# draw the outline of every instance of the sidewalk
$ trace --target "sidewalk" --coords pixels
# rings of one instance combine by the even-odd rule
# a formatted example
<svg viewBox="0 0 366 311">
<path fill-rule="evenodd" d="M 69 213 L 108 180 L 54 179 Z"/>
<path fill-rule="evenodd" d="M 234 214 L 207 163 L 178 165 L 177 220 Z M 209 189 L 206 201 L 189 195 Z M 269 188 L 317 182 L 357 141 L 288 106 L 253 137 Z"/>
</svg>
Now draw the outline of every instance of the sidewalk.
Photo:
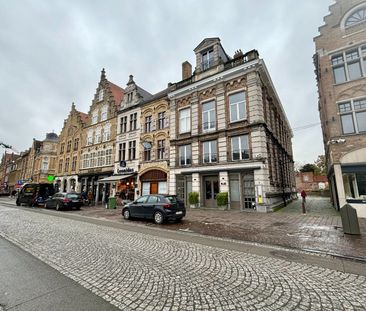
<svg viewBox="0 0 366 311">
<path fill-rule="evenodd" d="M 159 226 L 149 221 L 134 220 L 133 223 L 141 225 L 162 227 L 169 230 L 181 230 L 219 237 L 287 247 L 330 254 L 340 256 L 361 258 L 366 261 L 366 219 L 359 219 L 361 236 L 343 235 L 341 220 L 338 212 L 331 207 L 328 198 L 307 197 L 307 214 L 301 214 L 301 200 L 294 201 L 279 211 L 274 213 L 265 214 L 253 212 L 242 212 L 234 210 L 229 211 L 217 210 L 187 209 L 187 214 L 181 223 L 169 223 Z M 114 210 L 107 209 L 103 206 L 85 207 L 78 211 L 74 210 L 66 211 L 64 213 L 74 213 L 90 217 L 100 218 L 120 222 L 125 222 L 121 214 L 121 206 Z"/>
</svg>

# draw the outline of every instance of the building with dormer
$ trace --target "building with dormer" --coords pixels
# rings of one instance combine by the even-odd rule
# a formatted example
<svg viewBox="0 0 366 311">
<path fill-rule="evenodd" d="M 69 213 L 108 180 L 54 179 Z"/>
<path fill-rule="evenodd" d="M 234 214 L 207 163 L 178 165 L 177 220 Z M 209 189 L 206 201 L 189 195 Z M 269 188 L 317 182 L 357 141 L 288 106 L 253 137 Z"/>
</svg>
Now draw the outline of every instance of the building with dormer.
<svg viewBox="0 0 366 311">
<path fill-rule="evenodd" d="M 118 113 L 116 145 L 115 150 L 114 179 L 110 181 L 116 183 L 116 191 L 123 200 L 133 200 L 140 195 L 138 188 L 139 156 L 141 148 L 140 133 L 141 135 L 141 107 L 145 101 L 152 99 L 152 94 L 151 94 L 136 84 L 131 74 L 125 90 L 125 95 L 120 105 Z"/>
<path fill-rule="evenodd" d="M 187 199 L 190 192 L 199 193 L 200 207 L 217 208 L 216 195 L 220 192 L 228 192 L 230 209 L 244 209 L 256 207 L 257 211 L 269 211 L 289 200 L 295 185 L 291 137 L 293 133 L 264 62 L 255 49 L 243 54 L 239 49 L 232 58 L 227 54 L 222 46 L 219 38 L 206 38 L 194 50 L 196 57 L 196 66 L 193 74 L 191 65 L 185 61 L 182 66 L 182 80 L 172 85 L 168 94 L 170 101 L 170 161 L 169 194 L 176 194 L 188 204 Z"/>
<path fill-rule="evenodd" d="M 114 150 L 116 134 L 116 118 L 119 105 L 124 95 L 124 90 L 115 84 L 107 80 L 104 68 L 101 73 L 101 77 L 88 113 L 88 118 L 84 127 L 81 142 L 81 157 L 79 179 L 81 183 L 81 191 L 86 190 L 92 190 L 96 203 L 104 200 L 105 196 L 110 192 L 109 184 L 100 181 L 112 175 L 114 171 L 115 152 Z"/>
<path fill-rule="evenodd" d="M 81 185 L 78 174 L 79 174 L 79 169 L 81 154 L 82 132 L 88 118 L 87 114 L 76 110 L 74 102 L 72 104 L 71 109 L 67 119 L 65 119 L 63 127 L 59 136 L 57 172 L 55 178 L 55 183 L 58 191 L 69 192 L 73 190 L 81 193 Z"/>
<path fill-rule="evenodd" d="M 316 49 L 314 60 L 315 69 L 318 86 L 319 100 L 318 106 L 323 134 L 323 140 L 328 171 L 327 173 L 330 184 L 332 200 L 336 210 L 348 203 L 356 208 L 359 217 L 366 217 L 366 70 L 366 0 L 336 0 L 329 8 L 330 14 L 324 18 L 325 24 L 319 28 L 319 35 L 314 38 Z"/>
</svg>

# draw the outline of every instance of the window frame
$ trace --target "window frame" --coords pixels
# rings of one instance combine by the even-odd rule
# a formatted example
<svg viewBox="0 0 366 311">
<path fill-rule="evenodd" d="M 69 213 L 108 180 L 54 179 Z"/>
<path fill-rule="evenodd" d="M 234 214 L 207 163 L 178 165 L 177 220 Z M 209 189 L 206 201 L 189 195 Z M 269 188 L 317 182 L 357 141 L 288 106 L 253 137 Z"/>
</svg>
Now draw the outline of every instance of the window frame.
<svg viewBox="0 0 366 311">
<path fill-rule="evenodd" d="M 228 94 L 228 106 L 230 119 L 230 123 L 233 123 L 243 121 L 247 119 L 247 105 L 246 94 L 246 90 L 242 89 L 243 90 L 237 90 Z M 244 97 L 245 98 L 241 101 L 231 103 L 230 98 L 231 97 L 241 93 L 243 93 Z M 231 107 L 235 105 L 236 107 L 237 119 L 235 120 L 233 120 L 232 111 Z M 240 106 L 241 102 L 243 104 L 244 114 L 243 118 L 240 118 Z"/>
<path fill-rule="evenodd" d="M 183 134 L 190 133 L 191 131 L 191 108 L 189 107 L 184 107 L 178 111 L 179 119 L 179 134 Z M 185 125 L 188 125 L 187 130 L 183 131 L 182 128 L 182 122 L 183 118 L 185 120 Z M 188 111 L 188 116 L 182 118 L 181 115 L 184 111 Z"/>
<path fill-rule="evenodd" d="M 178 152 L 179 160 L 179 166 L 185 166 L 192 165 L 192 145 L 190 144 L 185 144 L 187 145 L 183 145 L 179 146 Z M 187 150 L 189 146 L 190 156 L 188 159 L 187 154 L 188 154 Z M 182 165 L 182 159 L 184 159 L 184 163 Z M 184 151 L 184 155 L 182 154 L 182 150 Z M 188 160 L 190 160 L 190 163 L 188 163 Z"/>
<path fill-rule="evenodd" d="M 213 99 L 201 103 L 201 116 L 202 132 L 206 132 L 215 131 L 216 129 L 216 101 Z M 204 110 L 204 106 L 206 106 L 213 103 L 213 108 L 212 108 L 208 110 Z M 210 127 L 206 128 L 205 127 L 205 123 L 209 123 L 210 125 Z M 204 122 L 205 116 L 205 115 L 207 115 L 207 119 L 210 121 Z M 211 113 L 213 110 L 213 120 L 211 120 Z M 213 125 L 213 127 L 211 127 L 212 123 Z"/>
<path fill-rule="evenodd" d="M 203 141 L 202 144 L 202 161 L 204 164 L 217 163 L 218 161 L 218 147 L 217 140 L 210 140 L 208 141 Z M 204 146 L 208 146 L 208 152 L 209 153 L 205 152 L 206 147 Z M 208 155 L 208 161 L 206 161 L 206 155 Z M 215 148 L 213 148 L 213 143 L 215 143 Z"/>
</svg>

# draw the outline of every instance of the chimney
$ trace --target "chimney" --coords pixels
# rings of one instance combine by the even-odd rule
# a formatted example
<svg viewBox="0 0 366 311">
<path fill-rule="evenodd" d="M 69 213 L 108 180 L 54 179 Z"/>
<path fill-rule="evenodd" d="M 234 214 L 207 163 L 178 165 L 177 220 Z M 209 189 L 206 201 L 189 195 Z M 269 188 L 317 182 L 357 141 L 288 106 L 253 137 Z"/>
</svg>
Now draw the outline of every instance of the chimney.
<svg viewBox="0 0 366 311">
<path fill-rule="evenodd" d="M 184 80 L 190 78 L 192 74 L 192 65 L 187 61 L 186 61 L 182 63 L 182 80 Z"/>
</svg>

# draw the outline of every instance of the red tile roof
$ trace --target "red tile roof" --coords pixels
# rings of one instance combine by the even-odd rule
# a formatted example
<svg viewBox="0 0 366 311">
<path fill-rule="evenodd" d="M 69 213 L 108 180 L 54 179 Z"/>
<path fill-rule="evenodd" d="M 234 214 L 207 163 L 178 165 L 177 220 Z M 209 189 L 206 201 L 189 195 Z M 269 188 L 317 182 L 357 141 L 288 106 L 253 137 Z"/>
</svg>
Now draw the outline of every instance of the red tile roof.
<svg viewBox="0 0 366 311">
<path fill-rule="evenodd" d="M 121 103 L 122 100 L 124 95 L 124 91 L 123 88 L 120 87 L 109 81 L 108 82 L 113 95 L 115 102 L 117 106 Z"/>
</svg>

